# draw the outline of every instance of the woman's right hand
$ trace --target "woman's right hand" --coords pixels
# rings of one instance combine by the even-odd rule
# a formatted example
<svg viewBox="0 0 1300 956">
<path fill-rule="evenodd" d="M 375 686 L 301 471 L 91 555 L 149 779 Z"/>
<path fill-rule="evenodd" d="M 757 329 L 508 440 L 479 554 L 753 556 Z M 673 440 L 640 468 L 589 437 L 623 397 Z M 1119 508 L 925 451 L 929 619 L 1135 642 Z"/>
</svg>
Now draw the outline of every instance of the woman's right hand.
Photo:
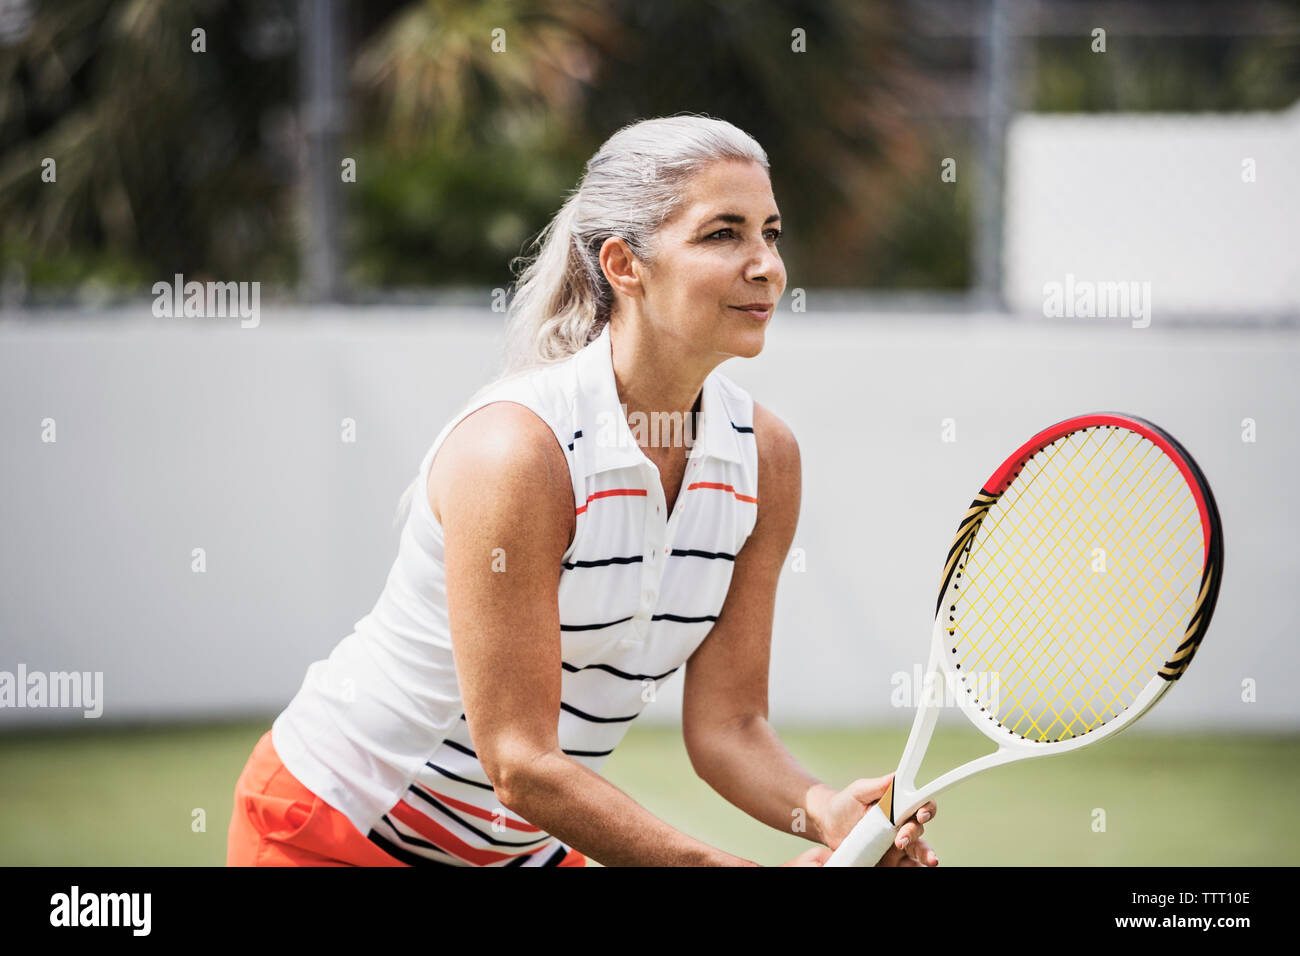
<svg viewBox="0 0 1300 956">
<path fill-rule="evenodd" d="M 791 861 L 779 865 L 781 866 L 796 867 L 819 867 L 824 865 L 831 855 L 833 851 L 826 847 L 818 845 L 804 851 Z"/>
<path fill-rule="evenodd" d="M 879 801 L 892 782 L 894 773 L 877 778 L 865 778 L 854 781 L 830 798 L 825 817 L 822 821 L 822 833 L 828 844 L 839 846 L 869 809 Z M 928 801 L 898 829 L 895 840 L 875 866 L 936 866 L 939 859 L 932 849 L 921 837 L 924 832 L 924 825 L 933 819 L 937 812 L 935 801 Z"/>
</svg>

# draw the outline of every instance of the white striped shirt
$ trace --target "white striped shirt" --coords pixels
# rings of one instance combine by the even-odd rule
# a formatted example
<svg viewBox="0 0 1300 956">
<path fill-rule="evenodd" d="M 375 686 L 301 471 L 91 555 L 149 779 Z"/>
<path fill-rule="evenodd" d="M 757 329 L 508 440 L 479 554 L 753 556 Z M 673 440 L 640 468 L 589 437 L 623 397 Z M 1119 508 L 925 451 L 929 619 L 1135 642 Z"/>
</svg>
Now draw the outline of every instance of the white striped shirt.
<svg viewBox="0 0 1300 956">
<path fill-rule="evenodd" d="M 597 773 L 659 685 L 677 671 L 709 632 L 726 599 L 736 555 L 751 532 L 757 516 L 757 464 L 751 396 L 716 370 L 704 382 L 697 430 L 679 494 L 669 517 L 659 471 L 638 446 L 616 392 L 608 324 L 588 346 L 566 360 L 494 386 L 463 409 L 443 429 L 425 455 L 395 561 L 376 605 L 325 660 L 311 664 L 301 689 L 273 725 L 273 743 L 288 771 L 390 853 L 408 862 L 460 865 L 544 865 L 558 861 L 568 847 L 501 806 L 474 751 L 456 678 L 448 623 L 443 538 L 424 489 L 429 467 L 444 438 L 470 413 L 493 401 L 513 401 L 529 408 L 551 427 L 568 461 L 576 509 L 574 537 L 564 556 L 558 592 L 563 674 L 557 738 L 563 751 Z"/>
</svg>

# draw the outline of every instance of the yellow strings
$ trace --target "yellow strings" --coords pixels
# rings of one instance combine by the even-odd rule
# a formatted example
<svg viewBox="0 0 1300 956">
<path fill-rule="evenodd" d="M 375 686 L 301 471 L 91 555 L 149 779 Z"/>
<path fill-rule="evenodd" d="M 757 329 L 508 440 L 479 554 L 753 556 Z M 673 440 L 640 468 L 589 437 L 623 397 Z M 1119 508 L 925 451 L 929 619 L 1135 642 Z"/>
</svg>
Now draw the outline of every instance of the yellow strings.
<svg viewBox="0 0 1300 956">
<path fill-rule="evenodd" d="M 997 680 L 998 700 L 992 716 L 1011 732 L 1039 742 L 1066 739 L 1097 728 L 1130 704 L 1179 642 L 1197 596 L 1201 567 L 1199 512 L 1181 473 L 1165 453 L 1141 435 L 1121 428 L 1093 427 L 1064 437 L 1026 462 L 1019 476 L 986 515 L 964 558 L 952 643 L 967 682 L 981 673 Z M 1105 571 L 1093 570 L 1094 547 L 1104 551 Z"/>
</svg>

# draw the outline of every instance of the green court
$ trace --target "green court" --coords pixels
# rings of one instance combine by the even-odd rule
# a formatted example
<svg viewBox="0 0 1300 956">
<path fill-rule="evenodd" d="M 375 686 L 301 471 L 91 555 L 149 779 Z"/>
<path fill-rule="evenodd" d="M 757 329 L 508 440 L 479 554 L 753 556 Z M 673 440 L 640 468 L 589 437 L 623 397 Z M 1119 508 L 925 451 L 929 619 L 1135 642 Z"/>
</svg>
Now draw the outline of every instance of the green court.
<svg viewBox="0 0 1300 956">
<path fill-rule="evenodd" d="M 963 783 L 939 798 L 939 816 L 926 832 L 943 865 L 1294 865 L 1300 862 L 1300 826 L 1294 813 L 1300 782 L 1300 735 L 1164 735 L 1127 731 L 1115 739 L 1075 754 L 1012 765 Z M 269 722 L 83 732 L 47 732 L 0 737 L 0 865 L 222 865 L 234 783 L 248 753 Z M 658 816 L 695 837 L 761 863 L 782 863 L 808 846 L 801 838 L 769 829 L 730 805 L 695 777 L 675 729 L 634 728 L 605 767 L 605 775 Z M 780 735 L 806 768 L 826 781 L 841 785 L 856 775 L 879 775 L 892 771 L 906 739 L 906 726 L 863 732 L 790 728 Z M 974 755 L 983 740 L 975 732 L 937 730 L 922 777 Z"/>
</svg>

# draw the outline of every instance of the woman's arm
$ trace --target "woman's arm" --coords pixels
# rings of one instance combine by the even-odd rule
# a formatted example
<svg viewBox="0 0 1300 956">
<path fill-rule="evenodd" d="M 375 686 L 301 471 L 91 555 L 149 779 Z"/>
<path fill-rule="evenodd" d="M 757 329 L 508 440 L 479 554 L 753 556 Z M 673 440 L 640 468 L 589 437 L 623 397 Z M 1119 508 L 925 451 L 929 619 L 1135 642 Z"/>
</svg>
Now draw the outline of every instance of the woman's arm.
<svg viewBox="0 0 1300 956">
<path fill-rule="evenodd" d="M 755 402 L 754 431 L 758 455 L 758 515 L 753 531 L 737 556 L 727 599 L 714 627 L 688 661 L 684 687 L 683 722 L 686 747 L 696 773 L 728 801 L 773 828 L 801 835 L 815 842 L 835 846 L 870 803 L 879 798 L 889 779 L 855 781 L 842 792 L 822 783 L 797 764 L 768 723 L 768 670 L 777 583 L 797 526 L 801 495 L 801 465 L 798 445 L 790 429 L 773 414 Z M 899 834 L 910 842 L 908 857 L 926 862 L 929 849 L 919 838 L 924 829 L 916 822 L 906 823 Z M 905 863 L 901 850 L 890 850 L 885 863 Z M 923 822 L 934 816 L 934 807 L 928 804 L 920 813 Z"/>
<path fill-rule="evenodd" d="M 696 773 L 731 803 L 768 825 L 786 832 L 799 832 L 815 842 L 824 842 L 819 826 L 825 803 L 836 791 L 806 772 L 783 746 L 768 723 L 768 672 L 776 587 L 797 526 L 801 495 L 800 452 L 792 431 L 779 419 L 755 402 L 754 433 L 757 444 L 759 509 L 755 526 L 736 559 L 728 595 L 716 624 L 687 662 L 684 687 L 683 720 L 685 745 Z"/>
<path fill-rule="evenodd" d="M 445 543 L 448 607 L 453 650 L 468 726 L 480 761 L 503 806 L 604 865 L 754 865 L 671 828 L 602 777 L 561 751 L 557 734 L 561 692 L 561 642 L 557 591 L 562 558 L 572 538 L 575 510 L 567 462 L 552 432 L 532 411 L 514 403 L 493 403 L 467 417 L 444 441 L 429 479 L 429 500 L 442 525 Z"/>
</svg>

